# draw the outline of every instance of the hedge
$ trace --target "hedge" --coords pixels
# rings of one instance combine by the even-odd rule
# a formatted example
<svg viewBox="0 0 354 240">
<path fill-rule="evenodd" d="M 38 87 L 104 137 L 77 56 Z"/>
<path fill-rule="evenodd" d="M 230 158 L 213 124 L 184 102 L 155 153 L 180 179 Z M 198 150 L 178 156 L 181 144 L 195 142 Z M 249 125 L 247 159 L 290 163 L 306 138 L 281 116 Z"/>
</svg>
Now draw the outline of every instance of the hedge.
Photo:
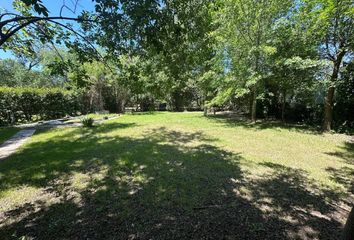
<svg viewBox="0 0 354 240">
<path fill-rule="evenodd" d="M 0 125 L 8 125 L 23 122 L 29 122 L 35 120 L 39 120 L 59 118 L 68 115 L 76 115 L 83 112 L 82 95 L 76 92 L 64 90 L 56 88 L 47 89 L 45 88 L 23 88 L 18 87 L 14 88 L 10 87 L 0 87 Z"/>
</svg>

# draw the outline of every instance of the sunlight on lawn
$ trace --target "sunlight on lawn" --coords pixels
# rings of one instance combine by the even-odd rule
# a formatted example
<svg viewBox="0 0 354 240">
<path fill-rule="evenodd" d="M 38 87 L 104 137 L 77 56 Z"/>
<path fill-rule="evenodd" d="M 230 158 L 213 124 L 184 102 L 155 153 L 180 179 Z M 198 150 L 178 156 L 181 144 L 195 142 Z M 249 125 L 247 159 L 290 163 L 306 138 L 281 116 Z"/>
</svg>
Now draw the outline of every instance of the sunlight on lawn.
<svg viewBox="0 0 354 240">
<path fill-rule="evenodd" d="M 37 236 L 44 238 L 54 235 L 63 238 L 88 235 L 94 238 L 105 238 L 113 234 L 119 238 L 128 238 L 132 233 L 143 238 L 150 238 L 156 235 L 177 238 L 183 238 L 189 236 L 202 237 L 207 227 L 210 238 L 222 235 L 231 237 L 259 238 L 268 232 L 273 239 L 296 238 L 311 239 L 331 237 L 337 239 L 347 213 L 342 210 L 353 193 L 353 145 L 345 142 L 349 138 L 344 135 L 320 134 L 314 131 L 279 124 L 267 125 L 263 123 L 252 125 L 245 122 L 236 122 L 221 118 L 204 118 L 201 113 L 158 113 L 149 115 L 127 115 L 117 119 L 98 124 L 93 129 L 75 128 L 41 130 L 18 152 L 0 164 L 0 235 Z"/>
</svg>

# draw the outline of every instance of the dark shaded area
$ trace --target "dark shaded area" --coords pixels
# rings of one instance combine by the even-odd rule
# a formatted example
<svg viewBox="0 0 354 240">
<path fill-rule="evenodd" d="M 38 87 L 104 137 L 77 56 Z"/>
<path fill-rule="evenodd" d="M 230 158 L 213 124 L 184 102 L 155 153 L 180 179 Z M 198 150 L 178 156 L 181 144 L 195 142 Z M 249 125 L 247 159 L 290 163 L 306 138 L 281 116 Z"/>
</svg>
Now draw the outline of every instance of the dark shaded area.
<svg viewBox="0 0 354 240">
<path fill-rule="evenodd" d="M 0 128 L 0 145 L 1 145 L 6 141 L 9 139 L 19 131 L 21 130 L 17 128 Z"/>
<path fill-rule="evenodd" d="M 332 168 L 327 168 L 326 170 L 330 175 L 330 179 L 337 183 L 341 185 L 347 190 L 348 194 L 354 194 L 354 167 L 342 166 L 337 168 L 330 167 Z M 337 157 L 342 159 L 343 162 L 348 164 L 350 165 L 354 165 L 354 143 L 352 142 L 347 142 L 342 146 L 340 146 L 339 150 L 334 152 L 330 152 L 326 154 Z"/>
<path fill-rule="evenodd" d="M 330 179 L 331 178 L 334 181 L 342 185 L 347 189 L 348 193 L 353 193 L 354 195 L 354 169 L 347 167 L 342 167 L 338 169 L 334 168 L 327 168 L 326 171 L 328 171 L 331 175 Z"/>
<path fill-rule="evenodd" d="M 261 166 L 270 169 L 272 173 L 259 179 L 247 179 L 247 173 L 241 169 L 242 156 L 216 147 L 212 144 L 214 140 L 200 133 L 188 133 L 173 131 L 162 128 L 149 131 L 141 138 L 101 136 L 112 129 L 134 127 L 134 124 L 109 123 L 90 129 L 75 129 L 69 134 L 52 137 L 49 141 L 30 143 L 26 149 L 0 164 L 0 191 L 25 185 L 45 188 L 46 193 L 56 196 L 56 201 L 48 205 L 48 199 L 31 202 L 0 215 L 0 225 L 8 218 L 16 220 L 7 226 L 1 225 L 0 233 L 1 239 L 16 239 L 21 236 L 28 236 L 37 239 L 339 239 L 342 224 L 330 216 L 337 211 L 334 207 L 323 199 L 327 197 L 334 201 L 338 201 L 337 196 L 322 192 L 314 193 L 308 189 L 312 184 L 304 172 L 272 163 L 265 163 Z M 87 184 L 82 190 L 73 188 L 67 183 L 75 172 L 87 175 Z M 199 141 L 195 147 L 189 147 L 184 144 Z M 248 189 L 248 194 L 242 193 L 241 189 Z M 74 135 L 82 136 L 73 140 Z M 100 179 L 94 176 L 101 173 Z"/>
<path fill-rule="evenodd" d="M 237 114 L 233 114 L 225 113 L 226 114 L 209 115 L 206 117 L 217 122 L 218 123 L 223 124 L 228 127 L 242 127 L 256 130 L 273 129 L 285 129 L 290 131 L 294 131 L 303 133 L 318 134 L 322 133 L 320 129 L 321 128 L 313 127 L 303 124 L 298 124 L 286 123 L 276 120 L 260 120 L 253 124 L 247 117 L 243 117 Z"/>
<path fill-rule="evenodd" d="M 326 153 L 329 155 L 338 157 L 343 159 L 346 163 L 350 164 L 354 164 L 354 142 L 347 142 L 342 146 L 341 146 L 339 151 Z"/>
<path fill-rule="evenodd" d="M 271 214 L 281 218 L 287 218 L 289 222 L 284 221 L 284 227 L 288 228 L 288 233 L 296 239 L 298 235 L 302 235 L 302 239 L 339 239 L 342 231 L 338 231 L 343 226 L 338 222 L 332 218 L 338 209 L 336 205 L 339 201 L 340 196 L 333 192 L 323 191 L 315 191 L 316 187 L 315 183 L 309 179 L 303 170 L 286 167 L 282 165 L 267 162 L 261 165 L 271 168 L 274 171 L 260 180 L 258 180 L 251 184 L 251 188 L 254 193 L 258 203 L 267 207 L 272 208 Z M 265 199 L 272 199 L 271 203 L 261 201 Z M 336 200 L 330 203 L 327 199 Z M 298 222 L 295 224 L 291 223 L 294 221 Z"/>
</svg>

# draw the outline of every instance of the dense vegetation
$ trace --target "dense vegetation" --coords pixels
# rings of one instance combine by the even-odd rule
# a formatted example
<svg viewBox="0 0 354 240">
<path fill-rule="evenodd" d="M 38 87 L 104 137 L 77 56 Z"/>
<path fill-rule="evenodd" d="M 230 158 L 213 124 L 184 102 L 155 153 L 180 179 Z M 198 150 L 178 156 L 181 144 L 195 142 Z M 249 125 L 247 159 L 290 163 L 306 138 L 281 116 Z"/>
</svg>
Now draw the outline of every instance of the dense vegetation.
<svg viewBox="0 0 354 240">
<path fill-rule="evenodd" d="M 64 91 L 60 89 L 20 88 L 0 87 L 0 125 L 5 125 L 14 124 L 20 122 L 30 122 L 36 120 L 60 118 L 69 115 L 76 115 L 82 113 L 86 113 L 86 109 L 84 104 L 84 96 L 74 92 Z"/>
<path fill-rule="evenodd" d="M 73 18 L 52 14 L 40 0 L 13 0 L 15 12 L 1 12 L 1 48 L 11 51 L 17 56 L 17 60 L 4 60 L 0 61 L 1 85 L 10 86 L 34 85 L 57 86 L 69 89 L 82 89 L 91 95 L 91 101 L 95 109 L 107 109 L 113 112 L 123 112 L 125 106 L 139 106 L 142 111 L 159 108 L 173 110 L 218 108 L 235 110 L 248 115 L 254 121 L 258 118 L 271 118 L 322 125 L 324 130 L 354 128 L 353 91 L 354 7 L 352 1 L 326 0 L 273 0 L 269 1 L 239 0 L 214 1 L 206 0 L 154 1 L 124 0 L 94 1 L 94 11 L 83 11 Z M 64 0 L 62 10 L 71 8 Z M 76 9 L 79 1 L 74 1 L 71 9 Z"/>
</svg>

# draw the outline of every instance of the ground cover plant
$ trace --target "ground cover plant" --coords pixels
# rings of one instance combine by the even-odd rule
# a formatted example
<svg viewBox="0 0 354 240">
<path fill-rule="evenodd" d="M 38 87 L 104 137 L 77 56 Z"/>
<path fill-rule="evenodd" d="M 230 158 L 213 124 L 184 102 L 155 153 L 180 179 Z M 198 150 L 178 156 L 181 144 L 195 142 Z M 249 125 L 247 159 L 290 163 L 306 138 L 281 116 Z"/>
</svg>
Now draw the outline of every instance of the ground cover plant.
<svg viewBox="0 0 354 240">
<path fill-rule="evenodd" d="M 348 204 L 353 195 L 354 149 L 349 136 L 321 133 L 302 126 L 288 125 L 275 122 L 253 123 L 218 116 L 205 118 L 201 113 L 153 113 L 128 115 L 98 124 L 93 128 L 40 129 L 28 143 L 16 153 L 0 164 L 0 236 L 6 239 L 16 239 L 24 236 L 35 239 L 48 239 L 52 237 L 59 239 L 199 239 L 205 238 L 234 239 L 339 239 L 349 209 Z"/>
<path fill-rule="evenodd" d="M 93 118 L 85 117 L 81 119 L 81 123 L 82 123 L 84 127 L 93 127 L 94 120 Z"/>
</svg>

